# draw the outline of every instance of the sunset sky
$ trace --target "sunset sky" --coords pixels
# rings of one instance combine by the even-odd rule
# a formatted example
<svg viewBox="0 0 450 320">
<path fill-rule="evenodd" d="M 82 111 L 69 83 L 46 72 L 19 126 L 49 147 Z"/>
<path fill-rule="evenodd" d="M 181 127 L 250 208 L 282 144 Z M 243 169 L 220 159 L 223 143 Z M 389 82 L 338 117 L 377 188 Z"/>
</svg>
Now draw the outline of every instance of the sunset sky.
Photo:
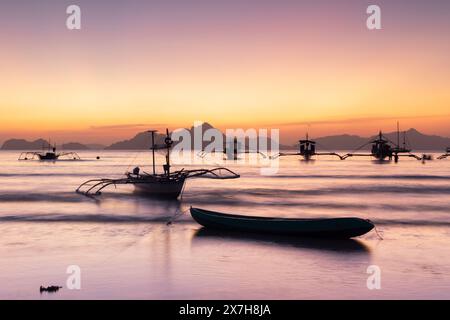
<svg viewBox="0 0 450 320">
<path fill-rule="evenodd" d="M 404 129 L 413 127 L 426 133 L 450 136 L 450 1 L 446 0 L 346 0 L 342 1 L 262 0 L 121 0 L 1 0 L 0 5 L 0 143 L 11 137 L 33 139 L 46 136 L 60 142 L 108 143 L 126 138 L 151 127 L 172 129 L 191 126 L 195 120 L 206 121 L 219 128 L 280 128 L 285 142 L 293 141 L 308 131 L 314 136 L 348 133 L 368 136 L 379 130 L 394 131 L 398 119 Z M 72 32 L 66 28 L 66 7 L 71 4 L 80 5 L 82 12 L 82 30 Z M 382 10 L 382 30 L 369 31 L 366 27 L 366 9 L 369 4 L 378 4 Z"/>
</svg>

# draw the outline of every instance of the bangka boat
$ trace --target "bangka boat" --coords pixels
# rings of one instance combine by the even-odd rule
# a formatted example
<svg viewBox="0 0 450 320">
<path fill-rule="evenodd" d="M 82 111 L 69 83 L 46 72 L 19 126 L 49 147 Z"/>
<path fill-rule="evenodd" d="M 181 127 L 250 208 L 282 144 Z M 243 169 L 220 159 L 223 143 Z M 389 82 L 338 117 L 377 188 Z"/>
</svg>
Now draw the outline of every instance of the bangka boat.
<svg viewBox="0 0 450 320">
<path fill-rule="evenodd" d="M 264 158 L 267 156 L 257 148 L 253 151 L 251 148 L 247 149 L 239 142 L 237 137 L 234 137 L 232 143 L 224 143 L 222 150 L 214 150 L 210 153 L 223 153 L 223 160 L 241 160 L 240 156 L 247 154 L 258 154 Z M 203 149 L 197 155 L 202 158 L 206 156 L 208 152 Z"/>
<path fill-rule="evenodd" d="M 170 157 L 170 150 L 173 144 L 173 142 L 167 129 L 164 141 L 164 145 L 156 145 L 155 140 L 155 130 L 150 130 L 151 136 L 152 163 L 153 173 L 141 172 L 141 168 L 137 167 L 131 172 L 125 173 L 126 177 L 119 179 L 94 179 L 86 181 L 77 188 L 76 192 L 89 196 L 100 195 L 102 190 L 111 185 L 132 184 L 136 192 L 151 197 L 169 199 L 175 199 L 179 197 L 183 190 L 186 179 L 191 178 L 198 177 L 216 179 L 234 179 L 241 176 L 226 168 L 221 167 L 210 169 L 201 169 L 187 170 L 183 169 L 171 172 Z M 155 150 L 166 149 L 166 162 L 163 166 L 164 173 L 157 173 L 155 162 Z"/>
<path fill-rule="evenodd" d="M 309 139 L 309 136 L 307 132 L 306 137 L 306 139 L 297 141 L 299 142 L 299 152 L 293 153 L 278 153 L 278 154 L 271 157 L 271 159 L 274 159 L 279 157 L 288 156 L 302 156 L 304 161 L 309 161 L 314 160 L 313 157 L 316 156 L 335 156 L 342 160 L 344 160 L 342 156 L 334 152 L 317 152 L 316 150 L 316 146 L 317 142 Z"/>
<path fill-rule="evenodd" d="M 351 157 L 372 157 L 376 159 L 379 163 L 383 163 L 387 158 L 390 162 L 393 158 L 396 163 L 398 163 L 400 157 L 407 157 L 412 158 L 423 161 L 427 160 L 431 160 L 428 155 L 424 155 L 421 157 L 412 153 L 410 148 L 408 148 L 407 143 L 406 132 L 403 133 L 403 145 L 401 145 L 400 140 L 400 134 L 399 123 L 397 123 L 397 141 L 398 142 L 394 143 L 384 136 L 382 132 L 380 131 L 377 138 L 364 144 L 355 150 L 351 153 L 348 153 L 340 159 L 344 160 Z M 370 144 L 372 145 L 371 149 L 371 153 L 354 153 L 364 148 Z"/>
<path fill-rule="evenodd" d="M 360 236 L 367 233 L 373 229 L 374 225 L 371 221 L 355 217 L 306 219 L 247 216 L 232 214 L 228 214 L 191 207 L 190 212 L 195 221 L 207 228 L 243 232 L 277 234 L 319 238 L 350 238 Z"/>
<path fill-rule="evenodd" d="M 446 153 L 442 155 L 437 158 L 438 160 L 447 159 L 445 158 L 450 157 L 450 147 L 447 147 L 446 149 Z"/>
<path fill-rule="evenodd" d="M 19 157 L 18 160 L 24 161 L 27 160 L 33 160 L 37 159 L 43 161 L 54 161 L 59 160 L 59 159 L 64 157 L 68 160 L 79 160 L 81 159 L 79 155 L 77 153 L 73 152 L 67 152 L 57 153 L 56 150 L 56 143 L 51 149 L 49 144 L 48 146 L 48 150 L 46 151 L 45 152 L 44 147 L 42 152 L 22 152 Z"/>
</svg>

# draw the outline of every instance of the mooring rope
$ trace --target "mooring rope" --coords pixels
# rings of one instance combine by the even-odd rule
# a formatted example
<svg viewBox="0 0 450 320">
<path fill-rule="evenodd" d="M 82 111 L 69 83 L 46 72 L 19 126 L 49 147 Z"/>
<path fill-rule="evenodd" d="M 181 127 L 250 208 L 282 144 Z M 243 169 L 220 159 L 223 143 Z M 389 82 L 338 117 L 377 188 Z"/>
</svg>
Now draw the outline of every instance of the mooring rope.
<svg viewBox="0 0 450 320">
<path fill-rule="evenodd" d="M 367 221 L 371 222 L 374 226 L 374 230 L 376 234 L 380 240 L 383 240 L 382 233 L 382 231 L 379 231 L 374 223 L 370 220 Z"/>
<path fill-rule="evenodd" d="M 180 199 L 183 199 L 183 196 L 185 188 L 187 183 L 187 179 L 186 179 L 182 187 L 182 189 L 180 193 Z"/>
<path fill-rule="evenodd" d="M 143 152 L 135 152 L 134 156 L 131 161 L 131 163 L 130 161 L 127 167 L 126 172 L 126 173 L 129 172 L 131 166 L 135 163 L 137 156 L 141 154 Z"/>
<path fill-rule="evenodd" d="M 185 209 L 187 210 L 182 211 L 179 209 L 177 209 L 174 214 L 169 220 L 166 224 L 167 226 L 172 225 L 175 220 L 179 217 L 187 213 L 190 209 Z"/>
</svg>

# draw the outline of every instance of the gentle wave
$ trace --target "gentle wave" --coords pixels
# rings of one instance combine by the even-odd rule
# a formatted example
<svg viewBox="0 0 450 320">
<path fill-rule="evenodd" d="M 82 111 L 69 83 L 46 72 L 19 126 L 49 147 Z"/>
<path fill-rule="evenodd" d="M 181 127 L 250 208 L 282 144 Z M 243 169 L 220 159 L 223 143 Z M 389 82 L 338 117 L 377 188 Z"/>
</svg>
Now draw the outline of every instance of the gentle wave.
<svg viewBox="0 0 450 320">
<path fill-rule="evenodd" d="M 37 215 L 33 214 L 21 214 L 19 215 L 12 215 L 0 216 L 0 222 L 58 222 L 103 223 L 148 223 L 152 222 L 157 223 L 166 223 L 170 222 L 177 223 L 193 223 L 194 221 L 188 214 L 180 215 L 176 214 L 160 216 L 123 215 L 101 214 L 41 214 Z M 406 226 L 425 226 L 436 227 L 440 226 L 445 227 L 450 227 L 450 221 L 446 220 L 415 220 L 393 219 L 370 219 L 374 224 L 380 226 L 395 226 L 399 225 Z"/>
<path fill-rule="evenodd" d="M 450 221 L 432 220 L 411 220 L 401 219 L 403 220 L 397 219 L 371 219 L 372 222 L 376 225 L 388 225 L 386 226 L 393 225 L 415 226 L 438 226 L 449 227 L 450 225 Z"/>
<path fill-rule="evenodd" d="M 202 190 L 202 196 L 213 197 L 217 197 L 218 193 L 222 197 L 243 195 L 252 196 L 259 196 L 264 197 L 268 196 L 281 197 L 288 197 L 304 195 L 320 196 L 321 195 L 349 194 L 356 195 L 362 194 L 383 193 L 414 194 L 450 194 L 450 186 L 432 186 L 410 185 L 405 185 L 395 186 L 391 185 L 361 186 L 343 185 L 345 186 L 308 189 L 292 189 L 254 188 L 238 189 L 234 190 L 226 189 L 218 191 L 216 190 Z"/>
<path fill-rule="evenodd" d="M 57 193 L 28 193 L 6 194 L 0 194 L 0 202 L 77 202 L 86 201 L 86 197 L 84 197 L 74 192 L 61 192 Z"/>
<path fill-rule="evenodd" d="M 216 205 L 236 207 L 244 206 L 253 207 L 262 207 L 260 208 L 270 207 L 274 208 L 279 207 L 281 211 L 285 208 L 296 208 L 300 213 L 302 209 L 344 210 L 353 211 L 358 210 L 362 212 L 369 210 L 376 210 L 398 212 L 437 212 L 450 213 L 449 207 L 450 203 L 447 205 L 410 204 L 406 206 L 402 204 L 378 203 L 347 203 L 316 201 L 313 202 L 297 200 L 293 201 L 279 201 L 273 200 L 260 202 L 256 201 L 233 198 L 200 198 L 185 196 L 184 200 L 194 205 Z"/>
<path fill-rule="evenodd" d="M 56 173 L 52 172 L 54 173 L 0 173 L 0 177 L 19 177 L 23 178 L 30 177 L 92 177 L 99 178 L 100 175 L 97 173 Z M 115 175 L 108 175 L 108 178 L 114 178 L 118 177 L 120 178 L 124 176 L 124 175 L 117 174 Z"/>
<path fill-rule="evenodd" d="M 193 221 L 188 215 L 178 216 L 174 219 L 175 215 L 165 216 L 151 216 L 104 214 L 19 214 L 16 215 L 10 215 L 0 216 L 0 222 L 82 222 L 127 223 L 159 222 L 166 223 L 170 221 L 183 222 Z"/>
<path fill-rule="evenodd" d="M 187 190 L 183 195 L 184 200 L 199 203 L 242 205 L 249 204 L 257 206 L 266 206 L 270 205 L 285 206 L 297 205 L 301 206 L 323 208 L 344 208 L 365 209 L 373 207 L 381 207 L 385 209 L 400 210 L 408 210 L 435 211 L 448 210 L 449 203 L 438 205 L 427 203 L 419 205 L 403 206 L 392 204 L 388 202 L 379 204 L 368 199 L 365 203 L 357 202 L 347 203 L 319 200 L 320 196 L 339 195 L 353 195 L 358 196 L 364 194 L 390 193 L 395 194 L 446 195 L 450 194 L 450 186 L 404 186 L 379 185 L 375 186 L 345 186 L 310 189 L 283 189 L 265 188 L 215 189 Z M 76 203 L 93 199 L 79 194 L 74 191 L 44 193 L 40 192 L 22 192 L 15 193 L 0 193 L 0 202 L 72 202 Z M 94 198 L 100 201 L 109 199 L 134 200 L 157 202 L 159 200 L 138 196 L 132 193 L 117 192 L 113 189 L 104 191 L 102 195 Z M 310 201 L 305 201 L 300 196 L 307 196 L 318 197 L 318 200 Z M 261 198 L 267 198 L 262 201 L 255 201 L 254 197 Z"/>
<path fill-rule="evenodd" d="M 349 179 L 353 180 L 358 179 L 358 180 L 362 179 L 385 180 L 450 180 L 450 176 L 432 175 L 275 175 L 271 176 L 267 176 L 267 178 L 291 178 L 314 179 L 341 179 L 345 180 Z"/>
<path fill-rule="evenodd" d="M 287 179 L 328 179 L 351 180 L 362 180 L 367 179 L 372 180 L 437 180 L 450 181 L 450 176 L 432 175 L 358 175 L 283 175 L 261 176 L 255 173 L 248 173 L 242 177 L 260 177 L 274 179 L 274 178 Z M 59 173 L 55 172 L 47 173 L 39 173 L 16 172 L 12 173 L 0 173 L 0 177 L 72 177 L 94 177 L 98 178 L 106 175 L 110 178 L 119 177 L 123 177 L 124 174 L 118 173 L 111 174 L 91 173 L 73 173 L 63 172 Z M 119 165 L 116 167 L 124 167 L 124 165 Z M 115 166 L 108 166 L 114 169 Z M 102 167 L 103 170 L 108 167 Z M 112 173 L 115 170 L 111 170 Z"/>
</svg>

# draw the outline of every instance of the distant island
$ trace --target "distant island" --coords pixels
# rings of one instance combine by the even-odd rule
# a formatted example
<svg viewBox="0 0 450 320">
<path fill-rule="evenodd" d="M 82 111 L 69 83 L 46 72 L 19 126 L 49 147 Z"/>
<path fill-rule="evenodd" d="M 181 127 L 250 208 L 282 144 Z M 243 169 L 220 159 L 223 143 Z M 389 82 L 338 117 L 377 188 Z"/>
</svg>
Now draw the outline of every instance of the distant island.
<svg viewBox="0 0 450 320">
<path fill-rule="evenodd" d="M 34 141 L 29 141 L 22 139 L 11 139 L 4 142 L 1 148 L 1 150 L 35 150 L 46 149 L 51 148 L 49 144 L 46 140 L 42 139 L 38 139 Z"/>
<path fill-rule="evenodd" d="M 105 148 L 107 150 L 134 150 L 149 149 L 151 144 L 151 140 L 149 138 L 149 132 L 141 132 L 134 137 L 128 140 L 121 141 L 113 144 Z M 200 125 L 200 129 L 203 135 L 205 131 L 213 129 L 218 131 L 222 136 L 224 142 L 226 142 L 226 137 L 224 133 L 220 132 L 220 130 L 214 127 L 210 124 L 205 122 Z M 165 134 L 157 133 L 155 136 L 155 144 L 164 144 Z M 194 147 L 194 133 L 195 128 L 192 126 L 189 128 L 183 128 L 191 133 L 191 146 Z M 201 148 L 204 148 L 212 142 L 207 141 L 203 141 Z M 286 146 L 280 145 L 280 149 L 288 149 L 292 147 Z M 245 141 L 245 145 L 249 147 L 249 142 L 248 137 Z M 270 149 L 271 140 L 270 142 L 270 137 L 267 144 Z"/>
<path fill-rule="evenodd" d="M 33 141 L 29 141 L 22 139 L 10 139 L 5 141 L 0 149 L 1 150 L 14 150 L 27 151 L 46 150 L 53 147 L 53 144 L 51 144 L 47 141 L 43 139 L 38 139 Z M 87 145 L 76 142 L 71 142 L 60 145 L 57 145 L 57 148 L 64 150 L 100 150 L 106 147 L 99 144 L 93 144 Z"/>
<path fill-rule="evenodd" d="M 402 145 L 405 137 L 407 146 L 414 150 L 444 150 L 450 146 L 450 138 L 443 137 L 435 135 L 427 135 L 420 132 L 415 129 L 411 128 L 404 133 L 400 132 L 400 145 Z M 318 148 L 326 148 L 329 150 L 354 150 L 368 142 L 369 140 L 373 140 L 377 138 L 377 135 L 369 137 L 362 137 L 355 135 L 335 135 L 333 136 L 328 136 L 315 139 L 315 141 L 319 144 Z M 397 144 L 397 132 L 390 132 L 388 133 L 383 133 L 383 136 L 390 140 L 393 144 Z M 370 145 L 369 145 L 361 150 L 366 150 L 370 149 Z"/>
<path fill-rule="evenodd" d="M 80 143 L 74 142 L 70 142 L 72 143 L 67 143 L 62 145 L 61 148 L 64 150 L 89 150 L 90 148 L 86 145 Z"/>
<path fill-rule="evenodd" d="M 149 149 L 151 143 L 148 132 L 141 132 L 129 139 L 116 142 L 108 146 L 104 146 L 99 144 L 84 144 L 76 142 L 66 143 L 57 147 L 63 150 L 142 150 Z M 318 144 L 318 148 L 322 150 L 354 150 L 371 140 L 376 139 L 376 135 L 369 137 L 364 137 L 353 135 L 344 134 L 342 135 L 337 135 L 313 138 Z M 408 146 L 414 150 L 444 150 L 450 146 L 450 138 L 433 135 L 426 135 L 412 128 L 405 132 L 406 141 Z M 0 150 L 41 150 L 51 147 L 47 141 L 43 139 L 38 139 L 34 141 L 29 141 L 22 139 L 11 139 L 4 142 Z M 382 133 L 388 139 L 393 143 L 397 143 L 397 132 Z M 163 144 L 165 136 L 163 133 L 156 133 L 155 138 L 155 144 Z M 208 129 L 216 129 L 208 123 L 203 123 L 201 129 L 203 133 Z M 296 149 L 297 145 L 280 145 L 280 150 L 292 149 Z M 403 132 L 400 135 L 400 144 L 403 144 Z M 361 150 L 366 150 L 371 147 L 368 145 Z M 193 132 L 194 127 L 185 130 Z M 204 142 L 202 148 L 210 143 Z M 299 132 L 299 140 L 303 138 Z M 248 138 L 245 142 L 248 143 Z"/>
</svg>

